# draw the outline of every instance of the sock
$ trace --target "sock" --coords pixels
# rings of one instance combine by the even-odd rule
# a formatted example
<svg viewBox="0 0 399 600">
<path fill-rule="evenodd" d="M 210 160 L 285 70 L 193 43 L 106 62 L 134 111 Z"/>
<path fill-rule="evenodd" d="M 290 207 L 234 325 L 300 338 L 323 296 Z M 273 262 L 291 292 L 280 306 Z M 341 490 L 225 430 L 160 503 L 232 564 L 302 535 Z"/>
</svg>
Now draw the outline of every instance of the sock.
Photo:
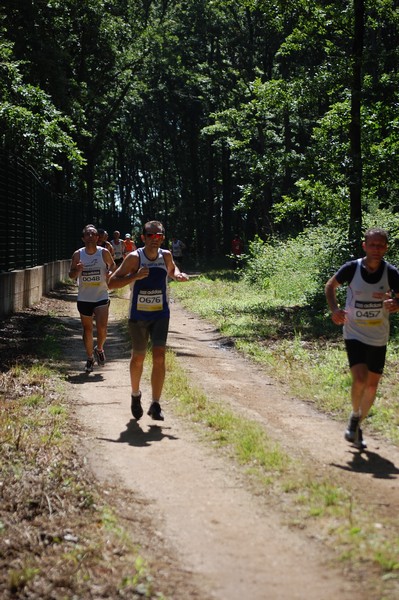
<svg viewBox="0 0 399 600">
<path fill-rule="evenodd" d="M 361 410 L 355 411 L 352 410 L 351 417 L 353 417 L 360 418 L 361 414 Z"/>
<path fill-rule="evenodd" d="M 141 391 L 139 390 L 137 391 L 132 391 L 132 395 L 131 393 L 132 396 L 137 398 L 138 397 L 141 395 Z"/>
</svg>

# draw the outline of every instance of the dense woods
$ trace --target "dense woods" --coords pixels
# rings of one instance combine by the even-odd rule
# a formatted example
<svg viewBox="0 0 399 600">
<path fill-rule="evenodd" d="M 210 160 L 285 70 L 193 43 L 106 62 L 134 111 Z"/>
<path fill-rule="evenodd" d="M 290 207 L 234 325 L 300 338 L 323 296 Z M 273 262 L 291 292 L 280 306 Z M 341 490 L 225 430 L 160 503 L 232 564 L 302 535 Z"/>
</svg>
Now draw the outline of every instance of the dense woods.
<svg viewBox="0 0 399 600">
<path fill-rule="evenodd" d="M 164 220 L 168 231 L 187 241 L 192 252 L 200 256 L 229 252 L 231 236 L 237 231 L 247 240 L 270 235 L 295 235 L 307 227 L 332 223 L 348 232 L 352 242 L 358 242 L 363 215 L 379 209 L 398 210 L 399 113 L 399 8 L 393 0 L 2 0 L 0 10 L 0 140 L 3 149 L 27 160 L 59 194 L 81 198 L 87 221 L 96 220 L 100 208 L 114 224 L 119 218 L 135 227 L 148 217 Z"/>
</svg>

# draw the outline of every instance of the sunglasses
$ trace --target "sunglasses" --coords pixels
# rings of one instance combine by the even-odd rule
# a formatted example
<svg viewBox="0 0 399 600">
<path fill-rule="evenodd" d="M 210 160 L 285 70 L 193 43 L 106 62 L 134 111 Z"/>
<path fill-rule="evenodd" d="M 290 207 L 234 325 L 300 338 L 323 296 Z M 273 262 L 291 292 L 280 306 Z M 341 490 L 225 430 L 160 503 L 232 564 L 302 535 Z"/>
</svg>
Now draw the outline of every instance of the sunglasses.
<svg viewBox="0 0 399 600">
<path fill-rule="evenodd" d="M 160 233 L 146 233 L 145 236 L 149 238 L 153 238 L 160 239 L 164 237 L 164 234 Z"/>
</svg>

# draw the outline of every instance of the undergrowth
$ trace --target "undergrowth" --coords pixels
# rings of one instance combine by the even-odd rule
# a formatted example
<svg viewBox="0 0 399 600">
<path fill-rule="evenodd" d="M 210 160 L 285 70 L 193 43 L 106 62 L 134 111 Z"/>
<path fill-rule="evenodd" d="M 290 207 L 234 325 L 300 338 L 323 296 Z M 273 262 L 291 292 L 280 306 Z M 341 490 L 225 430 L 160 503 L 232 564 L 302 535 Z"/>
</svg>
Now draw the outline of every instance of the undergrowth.
<svg viewBox="0 0 399 600">
<path fill-rule="evenodd" d="M 75 449 L 79 427 L 74 421 L 65 391 L 62 365 L 55 361 L 60 355 L 60 330 L 55 316 L 36 309 L 11 317 L 2 323 L 1 334 L 13 332 L 12 352 L 1 351 L 3 371 L 0 375 L 0 595 L 3 600 L 28 599 L 37 600 L 75 598 L 131 599 L 164 597 L 155 588 L 150 569 L 134 542 L 128 521 L 121 517 L 132 502 L 129 493 L 114 489 L 109 485 L 100 489 L 88 473 L 82 458 Z M 112 507 L 107 501 L 106 496 L 112 498 Z M 25 344 L 27 334 L 30 345 Z"/>
<path fill-rule="evenodd" d="M 324 295 L 324 286 L 327 280 L 344 261 L 350 259 L 344 233 L 333 228 L 319 228 L 306 231 L 296 238 L 284 240 L 271 239 L 266 241 L 255 239 L 239 271 L 220 270 L 205 272 L 184 285 L 173 284 L 173 294 L 190 310 L 215 324 L 225 336 L 231 338 L 238 349 L 265 367 L 272 376 L 288 384 L 295 395 L 316 405 L 319 409 L 340 420 L 346 420 L 350 409 L 350 375 L 342 337 L 342 329 L 332 323 Z M 368 428 L 381 433 L 399 445 L 398 407 L 396 392 L 399 382 L 397 359 L 399 340 L 399 314 L 391 316 L 391 339 L 388 347 L 386 367 L 378 392 L 377 400 L 368 418 Z M 396 219 L 392 224 L 392 247 L 386 259 L 399 261 L 396 236 Z M 344 288 L 340 293 L 341 304 L 344 300 Z M 381 221 L 386 217 L 382 212 Z"/>
</svg>

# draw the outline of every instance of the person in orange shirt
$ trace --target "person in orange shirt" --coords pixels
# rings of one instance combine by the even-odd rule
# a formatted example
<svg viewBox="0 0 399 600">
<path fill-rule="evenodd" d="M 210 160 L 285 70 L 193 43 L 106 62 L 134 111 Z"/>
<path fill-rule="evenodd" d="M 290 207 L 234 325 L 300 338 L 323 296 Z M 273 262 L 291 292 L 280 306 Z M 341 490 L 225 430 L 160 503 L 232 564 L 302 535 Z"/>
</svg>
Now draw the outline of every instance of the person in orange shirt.
<svg viewBox="0 0 399 600">
<path fill-rule="evenodd" d="M 127 233 L 126 235 L 125 233 L 124 246 L 124 257 L 125 257 L 131 252 L 136 250 L 137 249 L 136 245 L 134 241 L 129 233 Z"/>
</svg>

